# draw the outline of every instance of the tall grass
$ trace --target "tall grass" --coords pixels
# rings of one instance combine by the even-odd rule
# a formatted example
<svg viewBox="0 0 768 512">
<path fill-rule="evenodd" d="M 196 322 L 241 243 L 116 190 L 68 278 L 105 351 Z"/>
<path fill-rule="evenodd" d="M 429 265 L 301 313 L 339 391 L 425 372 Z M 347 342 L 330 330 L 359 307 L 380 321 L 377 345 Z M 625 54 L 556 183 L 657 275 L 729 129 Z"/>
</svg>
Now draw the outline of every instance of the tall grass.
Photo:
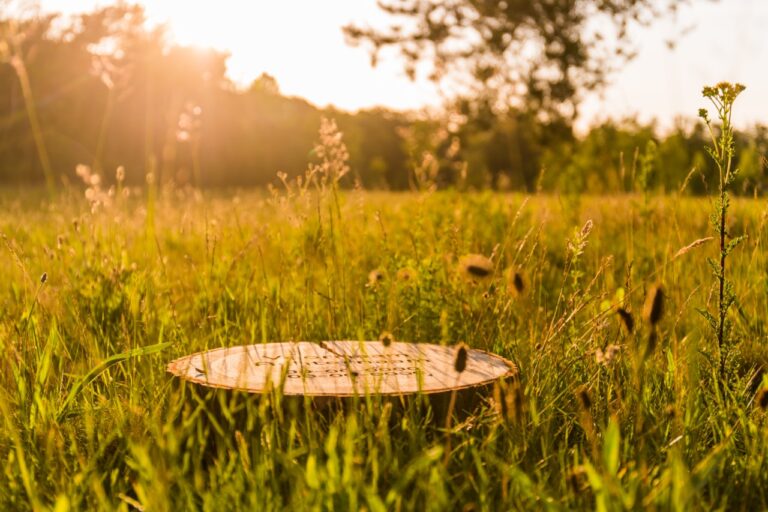
<svg viewBox="0 0 768 512">
<path fill-rule="evenodd" d="M 707 241 L 707 201 L 674 197 L 580 197 L 578 210 L 565 212 L 558 197 L 424 190 L 409 194 L 340 191 L 338 183 L 347 170 L 342 138 L 330 122 L 323 127 L 319 167 L 269 193 L 204 194 L 150 183 L 147 191 L 124 188 L 120 171 L 117 196 L 88 169 L 85 192 L 72 187 L 50 202 L 35 193 L 0 193 L 0 251 L 6 264 L 0 268 L 0 510 L 358 509 L 381 510 L 762 509 L 768 507 L 765 322 L 761 318 L 768 305 L 768 253 L 763 245 L 768 212 L 763 201 L 732 199 L 729 212 L 739 232 L 749 233 L 742 250 L 729 255 L 729 273 L 740 307 L 728 310 L 733 330 L 754 341 L 737 345 L 723 375 L 707 327 L 694 309 L 716 300 L 703 259 L 719 250 Z M 195 387 L 172 379 L 163 371 L 169 359 L 213 347 L 284 340 L 379 339 L 463 343 L 511 358 L 521 370 L 518 380 L 499 384 L 472 414 L 451 416 L 422 396 L 404 402 L 364 395 L 342 405 L 290 399 L 277 392 L 259 396 Z M 454 396 L 448 409 L 460 412 Z"/>
<path fill-rule="evenodd" d="M 733 199 L 731 209 L 740 229 L 753 235 L 731 259 L 730 273 L 747 319 L 733 315 L 734 328 L 751 332 L 756 342 L 735 355 L 727 387 L 715 385 L 722 377 L 705 362 L 712 353 L 704 324 L 692 311 L 712 298 L 701 259 L 718 249 L 705 243 L 673 259 L 678 250 L 707 232 L 706 204 L 703 200 L 654 198 L 649 223 L 638 224 L 639 209 L 622 208 L 625 198 L 583 198 L 577 226 L 565 224 L 557 198 L 491 194 L 322 192 L 202 196 L 160 188 L 154 203 L 154 231 L 147 231 L 147 207 L 140 193 L 95 209 L 74 190 L 51 204 L 29 195 L 3 195 L 0 210 L 3 256 L 0 329 L 1 349 L 0 507 L 4 509 L 85 508 L 165 510 L 241 508 L 278 509 L 499 509 L 766 508 L 765 411 L 753 400 L 762 383 L 764 327 L 760 314 L 767 307 L 764 203 Z M 223 345 L 295 339 L 375 339 L 388 330 L 395 339 L 467 344 L 497 352 L 520 365 L 520 381 L 506 385 L 471 416 L 448 423 L 426 402 L 393 403 L 365 396 L 341 411 L 276 396 L 255 397 L 187 387 L 163 373 L 172 357 Z M 462 255 L 489 254 L 496 269 L 512 268 L 528 285 L 522 294 L 508 273 L 497 271 L 482 281 L 467 280 L 462 273 Z M 665 313 L 653 327 L 658 336 L 652 350 L 644 348 L 650 328 L 639 314 L 651 283 L 665 281 Z M 624 235 L 632 224 L 655 242 L 642 249 L 654 272 L 640 275 L 632 263 L 638 254 Z M 619 308 L 636 318 L 632 333 L 623 323 Z M 369 273 L 377 268 L 383 277 L 370 286 Z M 589 219 L 593 228 L 587 237 L 582 227 Z"/>
</svg>

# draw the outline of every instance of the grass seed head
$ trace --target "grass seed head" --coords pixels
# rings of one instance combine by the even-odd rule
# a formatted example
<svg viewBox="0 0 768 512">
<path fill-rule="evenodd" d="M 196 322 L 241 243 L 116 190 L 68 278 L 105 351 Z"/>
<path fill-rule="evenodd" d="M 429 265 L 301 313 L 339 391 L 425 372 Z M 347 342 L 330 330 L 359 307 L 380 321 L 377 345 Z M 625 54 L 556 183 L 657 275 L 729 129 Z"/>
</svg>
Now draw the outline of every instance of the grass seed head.
<svg viewBox="0 0 768 512">
<path fill-rule="evenodd" d="M 526 292 L 527 286 L 524 274 L 520 271 L 513 268 L 507 269 L 507 283 L 508 289 L 513 296 L 518 297 L 522 296 Z"/>
<path fill-rule="evenodd" d="M 714 239 L 714 237 L 711 236 L 707 237 L 698 239 L 686 246 L 681 248 L 677 252 L 672 258 L 673 260 L 684 255 L 695 248 L 705 244 L 710 241 Z"/>
<path fill-rule="evenodd" d="M 45 272 L 41 275 L 40 280 L 41 284 L 45 284 L 47 280 L 48 276 L 47 277 L 47 272 Z"/>
<path fill-rule="evenodd" d="M 394 336 L 389 332 L 387 331 L 383 331 L 379 337 L 379 341 L 384 345 L 382 346 L 388 347 L 391 345 L 394 340 Z"/>
<path fill-rule="evenodd" d="M 664 306 L 664 293 L 661 284 L 657 284 L 652 286 L 647 295 L 643 311 L 643 318 L 652 326 L 656 326 L 662 318 Z"/>
<path fill-rule="evenodd" d="M 461 343 L 458 348 L 456 355 L 454 367 L 457 373 L 461 373 L 465 370 L 467 365 L 468 353 L 466 345 L 463 343 Z"/>
<path fill-rule="evenodd" d="M 576 391 L 576 397 L 581 408 L 587 411 L 591 409 L 592 403 L 588 388 L 585 386 L 580 386 Z"/>
<path fill-rule="evenodd" d="M 513 273 L 512 283 L 514 288 L 518 294 L 522 294 L 525 289 L 525 284 L 523 278 L 521 274 L 517 272 Z"/>
<path fill-rule="evenodd" d="M 756 397 L 756 402 L 759 407 L 764 410 L 768 409 L 768 387 L 761 388 Z"/>
<path fill-rule="evenodd" d="M 474 280 L 483 280 L 492 276 L 494 269 L 493 264 L 489 258 L 479 254 L 470 254 L 461 258 L 460 263 L 460 270 L 467 278 Z"/>
<path fill-rule="evenodd" d="M 632 334 L 634 327 L 634 321 L 633 317 L 631 313 L 622 308 L 618 308 L 617 313 L 623 327 L 628 334 Z"/>
</svg>

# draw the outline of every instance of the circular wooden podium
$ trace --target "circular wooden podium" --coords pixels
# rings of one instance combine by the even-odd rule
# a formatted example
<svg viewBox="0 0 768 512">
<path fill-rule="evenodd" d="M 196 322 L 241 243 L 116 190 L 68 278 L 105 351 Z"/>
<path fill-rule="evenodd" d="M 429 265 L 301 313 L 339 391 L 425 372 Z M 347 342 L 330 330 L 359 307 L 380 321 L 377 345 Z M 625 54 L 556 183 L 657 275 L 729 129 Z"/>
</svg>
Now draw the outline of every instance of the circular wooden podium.
<svg viewBox="0 0 768 512">
<path fill-rule="evenodd" d="M 517 369 L 514 364 L 499 356 L 475 349 L 468 349 L 465 370 L 456 372 L 455 364 L 458 348 L 441 345 L 394 342 L 387 345 L 377 341 L 341 341 L 307 342 L 301 341 L 250 345 L 215 349 L 183 357 L 170 363 L 167 368 L 169 372 L 185 380 L 205 386 L 258 393 L 279 389 L 287 396 L 332 397 L 347 397 L 371 394 L 398 396 L 420 393 L 433 394 L 483 387 L 500 379 L 516 375 Z"/>
</svg>

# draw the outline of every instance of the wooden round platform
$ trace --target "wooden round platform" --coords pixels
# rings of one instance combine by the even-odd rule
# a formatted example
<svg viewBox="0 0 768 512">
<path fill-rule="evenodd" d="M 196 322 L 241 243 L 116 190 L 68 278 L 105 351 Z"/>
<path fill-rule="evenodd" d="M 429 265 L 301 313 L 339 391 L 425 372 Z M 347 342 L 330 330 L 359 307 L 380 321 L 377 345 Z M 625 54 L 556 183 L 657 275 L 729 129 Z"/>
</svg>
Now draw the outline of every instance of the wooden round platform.
<svg viewBox="0 0 768 512">
<path fill-rule="evenodd" d="M 517 370 L 514 364 L 499 356 L 475 349 L 468 349 L 466 369 L 459 374 L 454 367 L 458 348 L 438 345 L 394 342 L 387 346 L 377 341 L 327 341 L 323 342 L 290 342 L 261 344 L 216 349 L 187 356 L 171 362 L 167 368 L 169 372 L 183 379 L 206 386 L 262 393 L 274 388 L 281 388 L 284 395 L 297 395 L 327 397 L 333 396 L 344 397 L 369 394 L 396 395 L 442 393 L 453 390 L 471 388 L 488 384 L 498 379 L 515 375 Z"/>
</svg>

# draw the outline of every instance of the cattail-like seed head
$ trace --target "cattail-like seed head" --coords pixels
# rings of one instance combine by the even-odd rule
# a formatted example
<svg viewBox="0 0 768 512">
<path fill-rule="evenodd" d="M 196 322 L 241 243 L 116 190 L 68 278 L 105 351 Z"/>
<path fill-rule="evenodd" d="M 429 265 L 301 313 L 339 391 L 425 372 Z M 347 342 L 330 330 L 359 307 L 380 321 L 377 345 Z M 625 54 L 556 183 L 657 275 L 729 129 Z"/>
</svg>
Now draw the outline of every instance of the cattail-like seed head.
<svg viewBox="0 0 768 512">
<path fill-rule="evenodd" d="M 460 270 L 469 278 L 475 280 L 482 280 L 490 277 L 493 273 L 494 268 L 491 260 L 484 256 L 479 254 L 470 254 L 461 258 L 460 263 Z"/>
<path fill-rule="evenodd" d="M 524 273 L 513 267 L 506 270 L 507 281 L 507 289 L 513 297 L 520 297 L 525 294 L 527 287 L 526 279 Z"/>
<path fill-rule="evenodd" d="M 651 287 L 646 298 L 643 311 L 643 318 L 652 326 L 657 325 L 663 315 L 664 303 L 664 294 L 662 285 L 658 284 Z"/>
<path fill-rule="evenodd" d="M 48 276 L 47 277 L 47 272 L 45 272 L 41 275 L 40 280 L 41 284 L 42 284 L 46 283 Z"/>
<path fill-rule="evenodd" d="M 513 287 L 518 294 L 522 294 L 525 290 L 525 283 L 522 274 L 518 272 L 514 272 L 512 277 L 512 281 Z"/>
<path fill-rule="evenodd" d="M 461 373 L 465 370 L 467 365 L 468 353 L 466 345 L 463 343 L 461 343 L 458 348 L 456 355 L 455 362 L 454 366 L 457 373 Z"/>
<path fill-rule="evenodd" d="M 764 410 L 768 409 L 768 388 L 764 387 L 761 388 L 756 397 L 756 402 L 759 407 Z"/>
<path fill-rule="evenodd" d="M 576 397 L 580 405 L 583 410 L 589 410 L 592 405 L 592 401 L 588 390 L 586 386 L 580 386 L 576 391 Z"/>
<path fill-rule="evenodd" d="M 623 326 L 625 330 L 628 334 L 632 334 L 634 327 L 634 321 L 633 317 L 631 313 L 622 308 L 618 308 L 617 313 Z"/>
<path fill-rule="evenodd" d="M 379 341 L 384 345 L 382 346 L 388 347 L 391 345 L 394 340 L 394 336 L 389 332 L 388 331 L 384 331 L 379 337 Z"/>
</svg>

